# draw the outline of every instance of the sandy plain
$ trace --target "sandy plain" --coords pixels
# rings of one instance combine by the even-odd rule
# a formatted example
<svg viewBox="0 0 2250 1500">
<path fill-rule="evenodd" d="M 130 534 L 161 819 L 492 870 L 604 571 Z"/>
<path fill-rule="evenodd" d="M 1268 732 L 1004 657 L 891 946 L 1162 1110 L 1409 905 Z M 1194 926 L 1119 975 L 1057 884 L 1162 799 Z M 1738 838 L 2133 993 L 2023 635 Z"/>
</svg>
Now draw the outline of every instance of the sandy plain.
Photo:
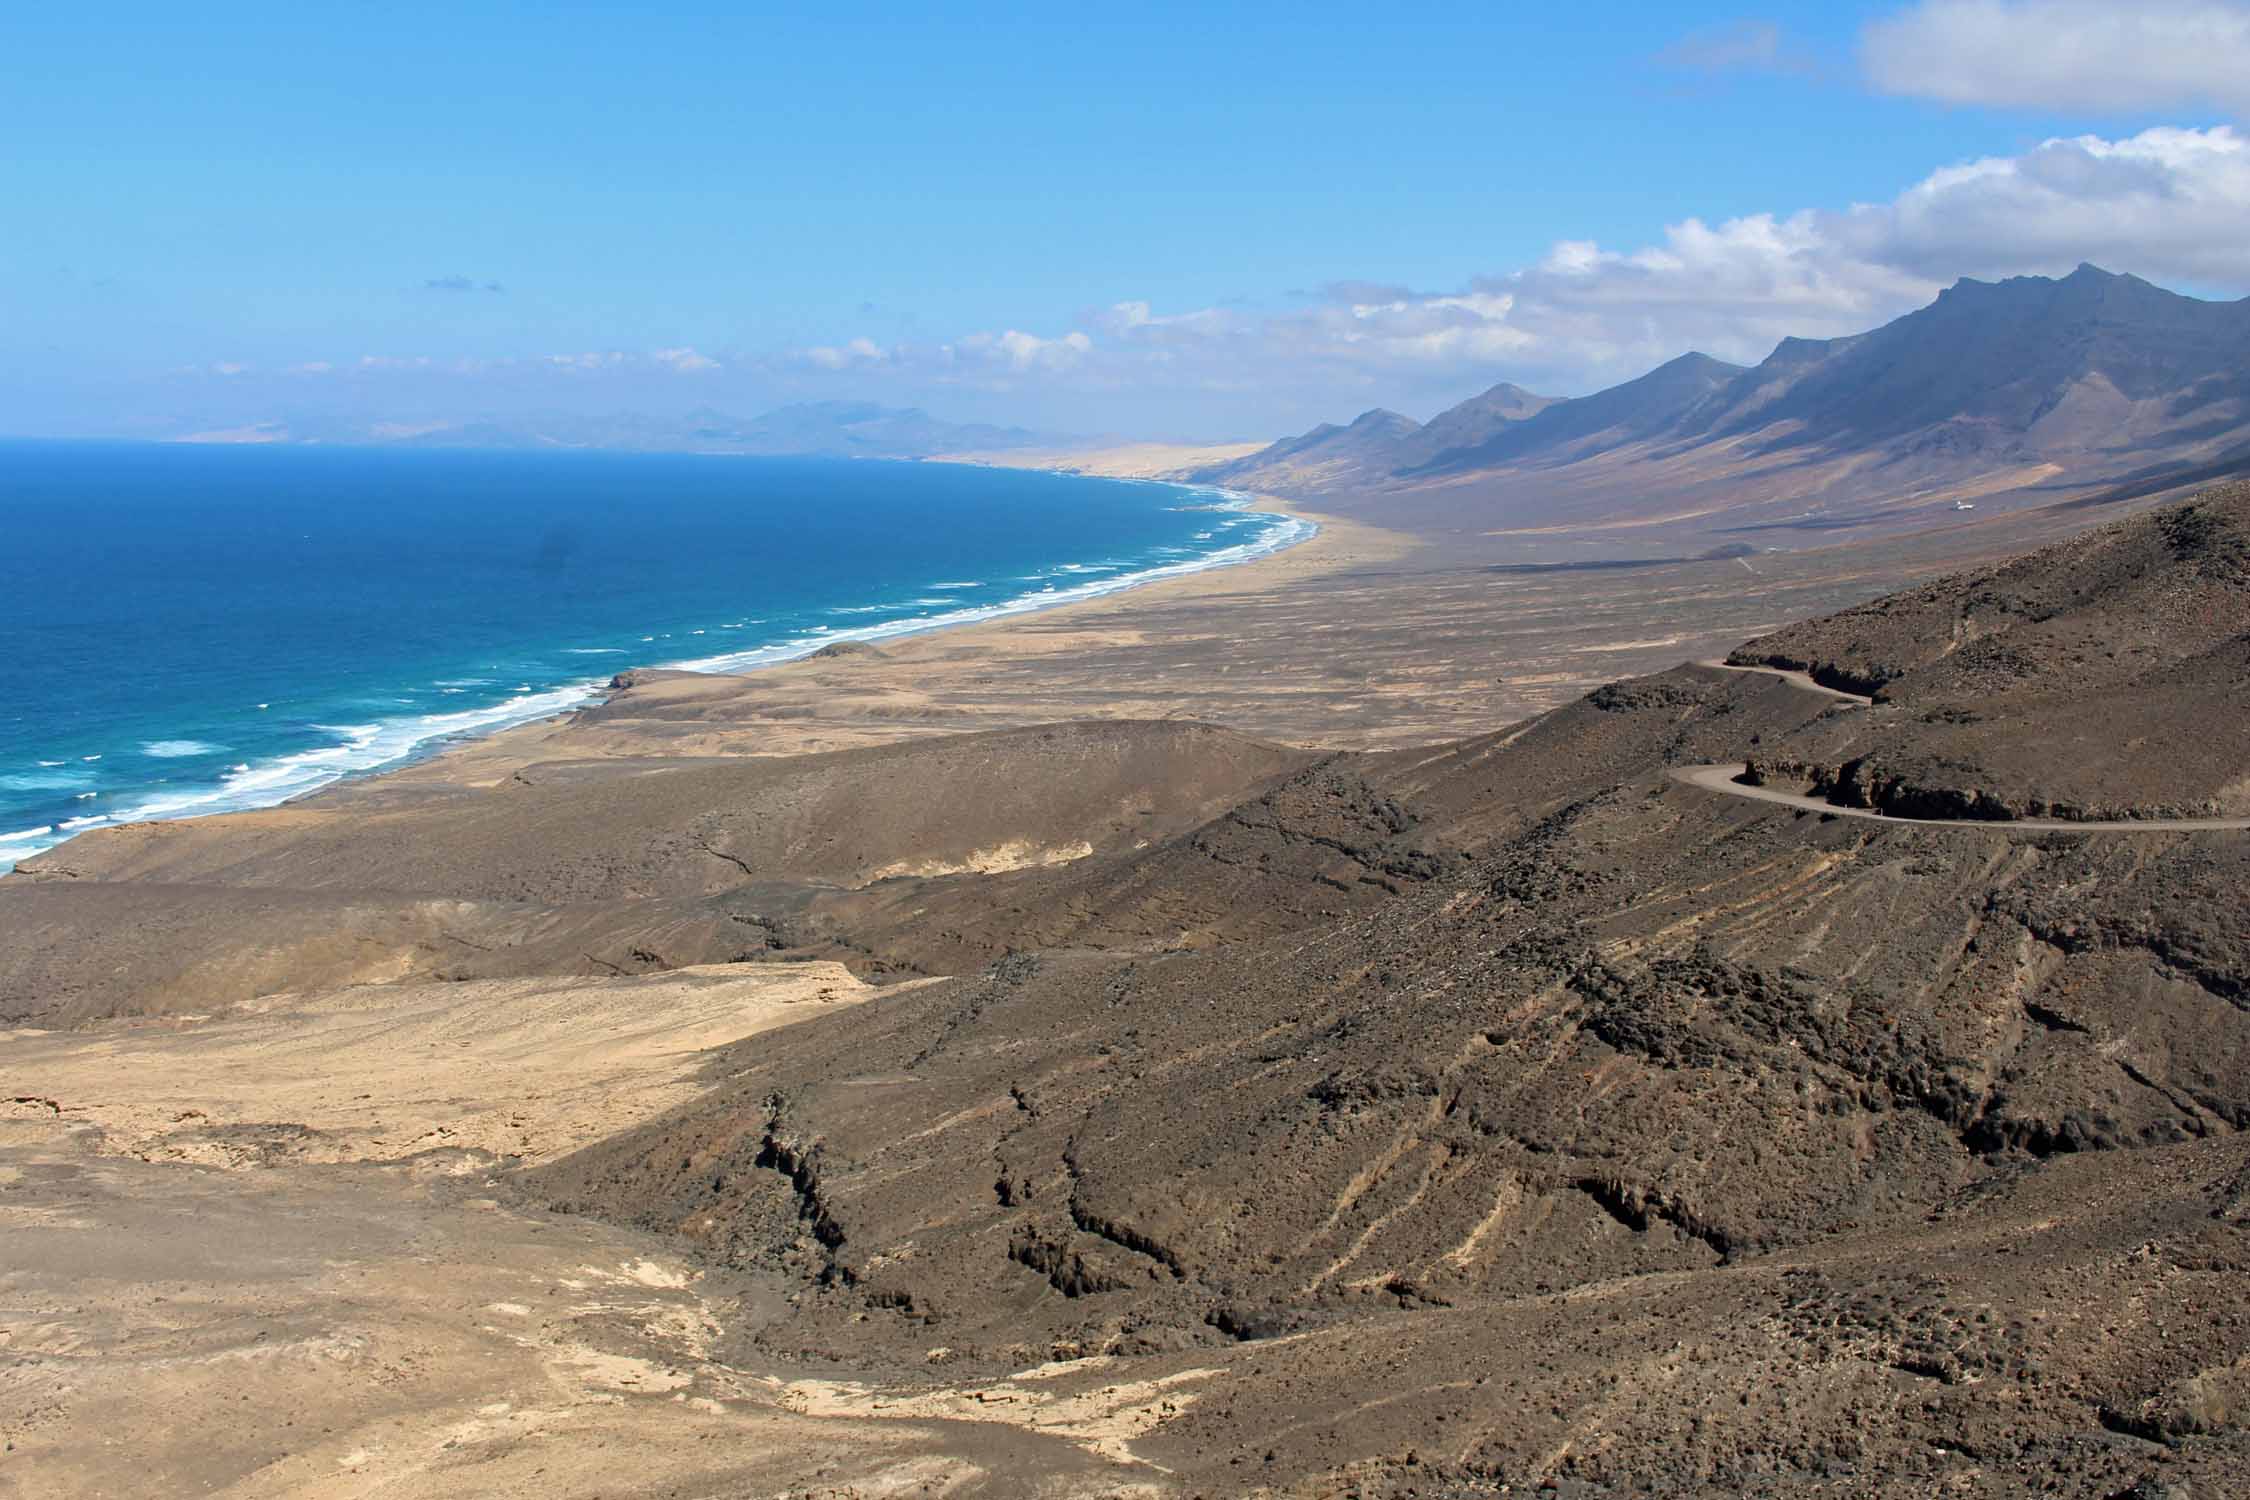
<svg viewBox="0 0 2250 1500">
<path fill-rule="evenodd" d="M 1604 682 L 1721 654 L 1748 635 L 1864 600 L 1908 581 L 2023 548 L 2062 528 L 2052 517 L 2008 518 L 1880 544 L 1653 563 L 1593 556 L 1574 564 L 1521 563 L 1517 550 L 1491 536 L 1406 534 L 1259 496 L 1259 507 L 1308 517 L 1321 527 L 1313 539 L 1269 557 L 1016 617 L 886 641 L 872 650 L 812 657 L 738 676 L 644 673 L 613 703 L 474 740 L 381 779 L 387 784 L 495 784 L 534 762 L 592 757 L 790 755 L 892 743 L 923 736 L 1086 719 L 1183 719 L 1215 723 L 1287 744 L 1337 749 L 1394 748 L 1474 734 L 1547 711 Z"/>
</svg>

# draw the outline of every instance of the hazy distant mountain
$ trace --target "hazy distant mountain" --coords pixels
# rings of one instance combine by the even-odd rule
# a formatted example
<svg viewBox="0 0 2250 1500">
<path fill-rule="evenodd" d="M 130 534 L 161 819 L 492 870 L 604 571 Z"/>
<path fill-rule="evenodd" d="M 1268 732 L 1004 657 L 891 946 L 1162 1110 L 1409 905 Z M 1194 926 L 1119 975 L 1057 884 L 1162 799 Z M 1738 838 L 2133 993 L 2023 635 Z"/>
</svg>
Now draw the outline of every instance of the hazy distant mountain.
<svg viewBox="0 0 2250 1500">
<path fill-rule="evenodd" d="M 1532 418 L 1500 429 L 1482 443 L 1440 451 L 1412 470 L 1421 474 L 1447 473 L 1537 456 L 1552 459 L 1653 436 L 1665 431 L 1746 372 L 1741 368 L 1695 352 L 1682 356 L 1637 379 L 1587 397 L 1553 402 Z M 1452 415 L 1448 413 L 1430 424 L 1434 427 Z"/>
<path fill-rule="evenodd" d="M 185 441 L 367 444 L 390 446 L 510 448 L 529 447 L 915 459 L 956 452 L 984 452 L 1067 443 L 1070 438 L 1021 428 L 946 422 L 918 409 L 891 408 L 864 402 L 825 401 L 788 405 L 747 420 L 707 408 L 674 418 L 625 414 L 594 417 L 554 413 L 445 423 L 339 422 L 332 419 L 286 419 L 188 436 Z"/>
<path fill-rule="evenodd" d="M 1378 408 L 1363 413 L 1348 425 L 1323 424 L 1297 437 L 1283 440 L 1247 458 L 1206 470 L 1204 476 L 1228 483 L 1236 471 L 1289 474 L 1292 485 L 1317 489 L 1332 483 L 1351 483 L 1356 476 L 1393 469 L 1400 445 L 1421 430 L 1420 424 L 1396 412 Z"/>
<path fill-rule="evenodd" d="M 1428 463 L 1442 453 L 1477 448 L 1559 402 L 1562 398 L 1539 395 L 1504 381 L 1442 413 L 1401 441 L 1397 449 L 1397 468 L 1410 469 Z"/>
<path fill-rule="evenodd" d="M 691 435 L 698 442 L 741 452 L 905 458 L 952 452 L 1001 450 L 1053 442 L 1056 436 L 1022 428 L 945 422 L 919 409 L 897 409 L 864 402 L 822 401 L 786 406 L 742 422 L 713 413 L 697 413 Z"/>
<path fill-rule="evenodd" d="M 1209 472 L 1227 484 L 1319 495 L 1326 507 L 1428 522 L 1531 528 L 1576 522 L 1669 524 L 1713 532 L 1766 528 L 1841 529 L 1898 522 L 1906 511 L 2078 494 L 2131 475 L 2250 466 L 2250 301 L 2209 303 L 2084 265 L 2068 277 L 1959 282 L 1927 307 L 1865 334 L 1823 341 L 1788 339 L 1750 370 L 1691 353 L 1631 382 L 1585 397 L 1550 402 L 1501 386 L 1418 427 L 1392 416 L 1393 440 L 1342 449 L 1328 427 Z M 1330 461 L 1307 465 L 1308 443 Z"/>
</svg>

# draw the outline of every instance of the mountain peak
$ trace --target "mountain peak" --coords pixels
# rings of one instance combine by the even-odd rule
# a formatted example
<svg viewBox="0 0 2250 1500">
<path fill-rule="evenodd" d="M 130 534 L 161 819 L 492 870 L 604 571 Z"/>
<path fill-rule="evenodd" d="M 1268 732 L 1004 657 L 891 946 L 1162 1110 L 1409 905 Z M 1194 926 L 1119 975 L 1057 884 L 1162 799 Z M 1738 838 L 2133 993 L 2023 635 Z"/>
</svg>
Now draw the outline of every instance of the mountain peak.
<svg viewBox="0 0 2250 1500">
<path fill-rule="evenodd" d="M 2030 460 L 2076 465 L 2079 473 L 2122 462 L 2121 434 L 2131 430 L 2143 454 L 2164 446 L 2189 456 L 2243 428 L 2250 387 L 2250 298 L 2224 303 L 2200 300 L 2088 263 L 2064 276 L 2028 275 L 1987 282 L 1965 277 L 1929 305 L 1867 332 L 1831 339 L 1784 338 L 1755 370 L 1745 370 L 1695 350 L 1680 355 L 1631 381 L 1568 401 L 1545 401 L 1504 382 L 1417 427 L 1381 408 L 1354 422 L 1349 445 L 1314 434 L 1240 463 L 1244 474 L 1310 445 L 1322 450 L 1318 474 L 1277 477 L 1326 490 L 1413 488 L 1446 475 L 1553 473 L 1592 458 L 1655 443 L 1665 459 L 1718 474 L 1784 449 L 1811 455 L 1873 457 L 1866 484 L 1885 472 L 1947 476 Z"/>
</svg>

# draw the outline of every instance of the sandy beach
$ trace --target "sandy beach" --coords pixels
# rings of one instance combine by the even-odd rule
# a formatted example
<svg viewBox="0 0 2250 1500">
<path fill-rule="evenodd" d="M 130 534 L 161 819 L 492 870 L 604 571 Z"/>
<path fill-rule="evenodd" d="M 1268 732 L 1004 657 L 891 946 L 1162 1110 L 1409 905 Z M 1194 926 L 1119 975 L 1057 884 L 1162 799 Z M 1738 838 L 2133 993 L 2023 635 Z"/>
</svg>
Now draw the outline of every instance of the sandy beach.
<svg viewBox="0 0 2250 1500">
<path fill-rule="evenodd" d="M 468 741 L 380 779 L 397 784 L 491 785 L 540 760 L 648 756 L 793 755 L 1074 719 L 1193 719 L 1300 746 L 1361 750 L 1405 746 L 1481 732 L 1549 710 L 1604 682 L 1718 654 L 1771 625 L 1844 606 L 1975 555 L 2001 553 L 2037 532 L 2021 522 L 1970 538 L 1623 567 L 1514 564 L 1491 539 L 1396 532 L 1261 494 L 1255 506 L 1317 522 L 1318 535 L 1277 554 L 1023 615 L 944 629 L 726 676 L 640 670 L 606 704 Z"/>
</svg>

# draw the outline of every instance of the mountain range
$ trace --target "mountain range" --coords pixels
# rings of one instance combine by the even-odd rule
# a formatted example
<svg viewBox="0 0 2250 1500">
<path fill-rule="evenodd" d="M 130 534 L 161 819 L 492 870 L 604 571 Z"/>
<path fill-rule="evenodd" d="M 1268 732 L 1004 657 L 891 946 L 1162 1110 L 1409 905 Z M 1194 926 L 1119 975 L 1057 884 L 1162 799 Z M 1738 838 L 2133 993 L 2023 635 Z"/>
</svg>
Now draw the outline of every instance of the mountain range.
<svg viewBox="0 0 2250 1500">
<path fill-rule="evenodd" d="M 2131 481 L 2200 478 L 2250 463 L 2250 300 L 2210 303 L 2085 264 L 2067 277 L 1957 282 L 1930 305 L 1867 333 L 1827 340 L 1787 339 L 1754 368 L 1689 352 L 1632 381 L 1577 399 L 1542 397 L 1504 383 L 1421 424 L 1390 410 L 1370 411 L 1346 426 L 1323 426 L 1197 476 L 1237 487 L 1319 498 L 1322 507 L 1438 527 L 1496 526 L 1529 532 L 1573 524 L 1715 533 L 1798 528 L 1817 532 L 1925 524 L 1934 509 L 2051 500 Z"/>
</svg>

